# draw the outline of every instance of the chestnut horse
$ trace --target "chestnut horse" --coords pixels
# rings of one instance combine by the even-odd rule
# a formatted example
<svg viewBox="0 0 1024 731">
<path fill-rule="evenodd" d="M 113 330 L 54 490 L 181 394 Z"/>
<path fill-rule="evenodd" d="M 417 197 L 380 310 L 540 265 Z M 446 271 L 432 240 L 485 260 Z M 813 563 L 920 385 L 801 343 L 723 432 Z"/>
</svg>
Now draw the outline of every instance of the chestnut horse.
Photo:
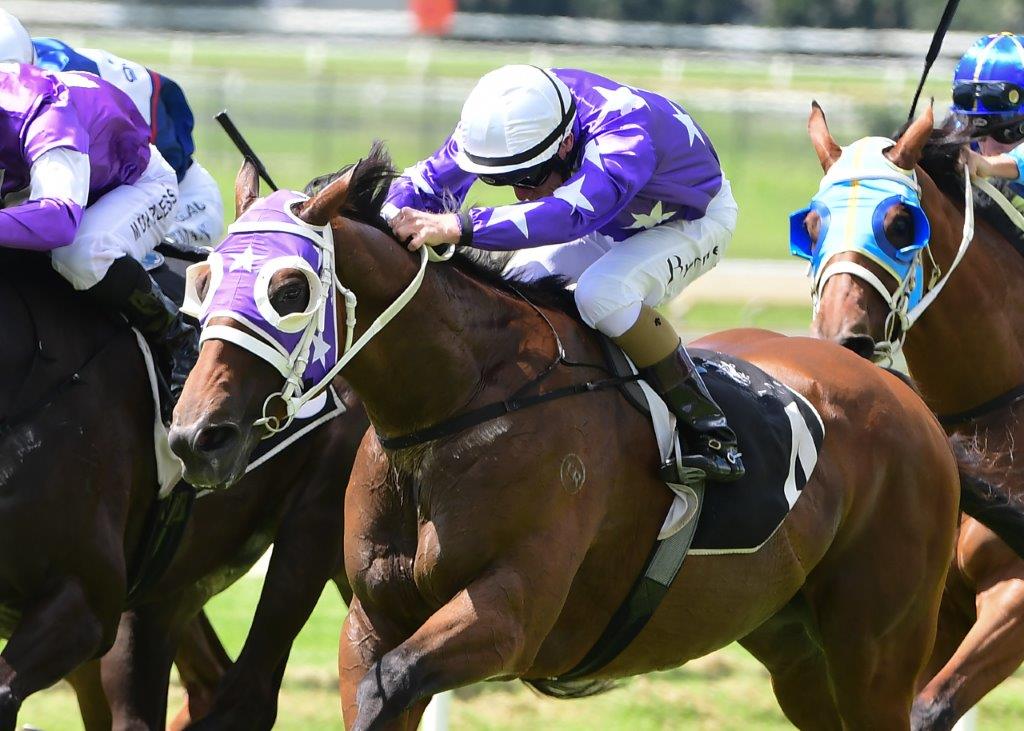
<svg viewBox="0 0 1024 731">
<path fill-rule="evenodd" d="M 238 728 L 271 727 L 276 709 L 277 686 L 291 643 L 341 562 L 343 495 L 337 484 L 346 478 L 367 420 L 350 391 L 342 391 L 350 410 L 247 476 L 232 490 L 199 499 L 176 557 L 160 579 L 140 595 L 124 617 L 129 567 L 142 541 L 157 490 L 153 442 L 153 404 L 149 382 L 135 337 L 122 320 L 94 307 L 53 272 L 46 257 L 5 251 L 0 252 L 0 311 L 4 312 L 0 369 L 0 549 L 0 632 L 10 638 L 0 655 L 0 729 L 13 729 L 22 700 L 70 674 L 89 729 L 131 725 L 164 728 L 169 669 L 181 632 L 200 632 L 189 648 L 214 647 L 196 616 L 207 599 L 243 573 L 273 540 L 276 547 L 254 622 L 241 655 L 212 701 L 213 718 L 234 720 Z M 114 646 L 103 659 L 102 685 L 97 663 L 86 663 Z M 223 656 L 207 658 L 218 671 L 226 670 Z M 193 678 L 204 686 L 218 678 Z"/>
<path fill-rule="evenodd" d="M 893 274 L 862 252 L 847 250 L 833 255 L 828 262 L 856 265 L 819 283 L 813 329 L 816 335 L 842 344 L 866 356 L 887 351 L 904 337 L 908 367 L 925 400 L 954 438 L 971 446 L 981 475 L 1007 489 L 1018 502 L 1024 489 L 1024 425 L 1020 420 L 1024 362 L 1024 267 L 1020 233 L 1012 229 L 1001 210 L 980 210 L 972 241 L 956 268 L 952 268 L 963 241 L 965 228 L 965 182 L 959 156 L 961 144 L 928 144 L 933 135 L 931 110 L 926 111 L 883 156 L 896 168 L 917 172 L 921 206 L 930 224 L 930 244 L 917 253 L 923 264 L 917 285 L 935 287 L 942 275 L 953 272 L 912 328 L 904 332 L 877 286 L 895 293 L 898 284 Z M 942 606 L 936 649 L 926 674 L 930 679 L 914 703 L 913 727 L 946 729 L 1024 661 L 1024 561 L 988 528 L 964 516 Z M 919 225 L 903 203 L 891 201 L 887 210 L 874 213 L 866 203 L 855 212 L 866 221 L 883 214 L 886 235 L 897 248 L 906 245 Z M 821 108 L 814 105 L 809 124 L 811 140 L 824 170 L 828 173 L 842 152 L 829 133 Z M 822 217 L 814 211 L 805 218 L 811 244 L 817 247 Z"/>
<path fill-rule="evenodd" d="M 418 258 L 393 239 L 378 214 L 392 170 L 383 149 L 375 147 L 368 158 L 292 210 L 293 228 L 332 232 L 338 282 L 358 299 L 358 354 L 347 361 L 346 378 L 363 401 L 373 426 L 363 439 L 346 495 L 345 559 L 355 596 L 342 633 L 338 667 L 346 727 L 413 729 L 432 694 L 483 680 L 521 678 L 548 693 L 580 694 L 594 689 L 588 683 L 673 667 L 738 640 L 768 668 L 785 714 L 800 727 L 908 729 L 916 681 L 931 651 L 941 593 L 954 541 L 960 475 L 946 435 L 916 393 L 901 380 L 834 344 L 754 330 L 727 331 L 700 343 L 750 361 L 804 396 L 824 418 L 825 440 L 803 496 L 763 547 L 746 555 L 691 555 L 648 624 L 624 651 L 580 686 L 557 680 L 590 651 L 641 570 L 669 506 L 671 495 L 655 473 L 659 458 L 648 421 L 610 390 L 509 414 L 419 446 L 385 451 L 379 439 L 407 434 L 506 399 L 552 365 L 544 388 L 558 389 L 597 373 L 592 367 L 564 364 L 601 362 L 599 342 L 548 283 L 512 284 L 461 257 L 427 267 L 416 296 L 373 339 L 361 338 L 421 270 Z M 184 451 L 197 435 L 216 428 L 218 453 L 206 468 L 229 481 L 263 422 L 285 415 L 279 372 L 233 341 L 254 333 L 220 310 L 204 326 L 220 325 L 217 338 L 206 340 L 179 402 L 172 442 Z M 264 302 L 281 314 L 305 311 L 314 296 L 305 272 L 283 269 L 276 273 Z M 560 465 L 567 454 L 577 455 L 587 477 L 581 490 L 559 487 Z M 255 169 L 246 164 L 236 183 L 236 210 L 243 211 L 257 199 Z M 553 329 L 567 355 L 559 362 Z M 196 287 L 217 291 L 209 276 Z M 242 229 L 259 238 L 251 218 Z"/>
</svg>

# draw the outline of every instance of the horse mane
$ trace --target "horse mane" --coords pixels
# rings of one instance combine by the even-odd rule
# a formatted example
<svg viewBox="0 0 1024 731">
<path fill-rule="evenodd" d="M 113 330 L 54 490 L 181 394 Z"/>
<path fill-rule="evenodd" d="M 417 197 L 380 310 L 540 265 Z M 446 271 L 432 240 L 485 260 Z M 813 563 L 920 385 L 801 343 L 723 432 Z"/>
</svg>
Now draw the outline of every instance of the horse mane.
<svg viewBox="0 0 1024 731">
<path fill-rule="evenodd" d="M 382 209 L 391 183 L 399 176 L 384 142 L 375 139 L 367 156 L 356 163 L 346 165 L 336 171 L 315 177 L 305 187 L 303 192 L 311 197 L 328 184 L 351 171 L 351 177 L 344 216 L 371 226 L 384 233 L 400 244 L 382 215 Z M 515 297 L 524 298 L 537 305 L 561 311 L 576 319 L 580 319 L 572 291 L 565 289 L 568 281 L 565 277 L 553 275 L 530 281 L 502 274 L 512 252 L 492 252 L 470 247 L 457 247 L 456 253 L 446 264 L 482 284 Z"/>
<path fill-rule="evenodd" d="M 934 181 L 942 193 L 954 202 L 962 206 L 964 191 L 963 166 L 960 160 L 962 147 L 973 139 L 968 129 L 964 129 L 955 115 L 950 114 L 943 122 L 941 126 L 932 132 L 931 138 L 924 148 L 920 162 L 921 166 Z M 994 200 L 978 190 L 973 190 L 975 217 L 984 221 L 998 232 L 1018 251 L 1024 253 L 1024 233 L 1013 224 Z M 1010 180 L 990 180 L 994 185 L 1011 200 L 1015 194 L 1009 188 Z M 898 133 L 897 139 L 905 132 L 907 124 Z"/>
</svg>

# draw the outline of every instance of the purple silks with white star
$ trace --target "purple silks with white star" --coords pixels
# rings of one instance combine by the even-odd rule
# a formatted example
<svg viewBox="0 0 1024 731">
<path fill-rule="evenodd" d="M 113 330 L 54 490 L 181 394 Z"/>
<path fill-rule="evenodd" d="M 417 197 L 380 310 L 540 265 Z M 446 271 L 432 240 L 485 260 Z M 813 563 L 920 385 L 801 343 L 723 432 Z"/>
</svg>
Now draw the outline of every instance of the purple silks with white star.
<svg viewBox="0 0 1024 731">
<path fill-rule="evenodd" d="M 27 65 L 7 63 L 0 65 L 0 166 L 3 173 L 0 195 L 6 195 L 30 186 L 32 164 L 47 151 L 63 147 L 89 156 L 89 203 L 117 187 L 137 181 L 150 162 L 149 129 L 129 97 L 113 86 L 92 75 L 75 73 L 51 74 Z M 71 243 L 81 218 L 82 210 L 78 203 L 60 198 L 44 198 L 9 207 L 0 212 L 0 245 L 17 248 L 47 250 Z"/>
<path fill-rule="evenodd" d="M 257 303 L 258 287 L 266 294 L 265 284 L 261 282 L 260 272 L 267 268 L 268 272 L 287 262 L 286 257 L 300 257 L 319 275 L 323 261 L 322 253 L 313 240 L 320 231 L 309 227 L 290 213 L 290 205 L 306 198 L 295 191 L 280 190 L 265 198 L 258 200 L 237 220 L 235 224 L 257 224 L 270 222 L 297 225 L 309 229 L 311 238 L 281 231 L 231 232 L 216 248 L 209 258 L 211 283 L 199 314 L 200 323 L 205 326 L 212 317 L 228 317 L 234 319 L 253 331 L 262 339 L 289 358 L 299 344 L 303 332 L 285 332 L 268 318 L 268 311 Z M 326 316 L 323 328 L 317 326 L 309 350 L 309 362 L 301 377 L 307 387 L 315 386 L 335 364 L 339 358 L 334 288 L 330 286 L 323 312 Z M 312 315 L 315 320 L 322 315 L 318 312 Z M 314 292 L 311 304 L 316 304 Z"/>
<path fill-rule="evenodd" d="M 577 116 L 574 126 L 576 165 L 570 178 L 550 196 L 535 201 L 491 208 L 471 208 L 470 215 L 473 225 L 472 247 L 496 250 L 511 250 L 572 241 L 595 231 L 620 242 L 641 231 L 669 220 L 703 218 L 709 203 L 721 188 L 723 177 L 719 161 L 710 140 L 681 106 L 655 93 L 633 88 L 580 69 L 551 69 L 565 83 L 577 101 Z M 454 161 L 458 145 L 458 130 L 429 158 L 406 170 L 392 185 L 386 202 L 394 206 L 441 212 L 463 202 L 476 176 L 461 170 Z"/>
</svg>

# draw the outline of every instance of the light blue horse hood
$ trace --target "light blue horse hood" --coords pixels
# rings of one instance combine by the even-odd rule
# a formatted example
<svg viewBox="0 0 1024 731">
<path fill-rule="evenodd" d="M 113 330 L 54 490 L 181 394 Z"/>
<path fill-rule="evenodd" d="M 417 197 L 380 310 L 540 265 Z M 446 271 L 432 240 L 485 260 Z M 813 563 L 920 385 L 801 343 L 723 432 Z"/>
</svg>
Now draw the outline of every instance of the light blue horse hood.
<svg viewBox="0 0 1024 731">
<path fill-rule="evenodd" d="M 929 243 L 930 227 L 920 201 L 920 188 L 915 171 L 901 169 L 885 157 L 884 151 L 895 144 L 893 140 L 882 137 L 868 137 L 857 141 L 845 148 L 822 180 L 810 206 L 791 215 L 791 253 L 811 261 L 812 276 L 817 281 L 831 257 L 843 252 L 856 252 L 873 260 L 899 281 L 905 280 L 912 269 L 916 269 L 915 286 L 910 294 L 911 306 L 920 298 L 921 268 L 918 252 Z M 914 219 L 914 239 L 908 246 L 897 247 L 889 241 L 884 228 L 884 214 L 895 203 L 905 203 Z M 822 218 L 818 241 L 812 242 L 804 227 L 804 219 L 813 210 Z"/>
</svg>

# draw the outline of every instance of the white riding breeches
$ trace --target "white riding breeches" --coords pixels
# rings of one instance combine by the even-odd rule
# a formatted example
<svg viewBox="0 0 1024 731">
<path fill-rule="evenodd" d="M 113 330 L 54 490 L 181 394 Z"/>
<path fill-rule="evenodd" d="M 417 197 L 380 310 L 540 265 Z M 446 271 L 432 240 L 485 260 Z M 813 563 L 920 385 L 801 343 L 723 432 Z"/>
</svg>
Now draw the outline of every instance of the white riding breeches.
<svg viewBox="0 0 1024 731">
<path fill-rule="evenodd" d="M 128 255 L 139 261 L 160 243 L 172 224 L 178 203 L 178 190 L 175 172 L 151 144 L 151 160 L 145 171 L 135 183 L 121 186 L 107 193 L 83 211 L 81 222 L 72 244 L 51 251 L 52 266 L 78 290 L 85 290 L 94 286 L 104 277 L 114 260 Z"/>
<path fill-rule="evenodd" d="M 528 281 L 553 274 L 565 276 L 575 285 L 575 299 L 584 322 L 611 337 L 619 337 L 635 323 L 642 305 L 656 306 L 677 297 L 686 286 L 718 263 L 735 230 L 738 211 L 728 180 L 724 180 L 721 189 L 710 203 L 704 217 L 690 221 L 680 220 L 657 225 L 618 243 L 596 232 L 576 241 L 516 251 L 506 266 L 506 272 Z"/>
<path fill-rule="evenodd" d="M 223 204 L 219 188 L 212 175 L 198 163 L 194 161 L 179 184 L 179 203 L 177 215 L 166 237 L 169 244 L 182 251 L 208 253 L 210 248 L 218 243 L 224 228 L 223 213 Z"/>
</svg>

